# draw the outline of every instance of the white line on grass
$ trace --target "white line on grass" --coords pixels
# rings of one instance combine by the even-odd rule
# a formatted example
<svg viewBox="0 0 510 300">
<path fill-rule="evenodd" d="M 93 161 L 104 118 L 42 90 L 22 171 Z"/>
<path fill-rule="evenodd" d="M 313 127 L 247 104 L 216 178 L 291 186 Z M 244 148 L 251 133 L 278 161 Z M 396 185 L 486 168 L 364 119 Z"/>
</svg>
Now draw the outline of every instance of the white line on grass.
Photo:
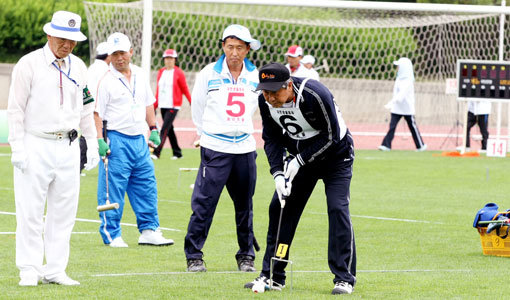
<svg viewBox="0 0 510 300">
<path fill-rule="evenodd" d="M 435 222 L 423 220 L 403 219 L 396 218 L 380 217 L 373 216 L 355 215 L 351 214 L 351 217 L 365 218 L 369 219 L 373 219 L 391 221 L 407 222 L 418 223 L 437 224 L 443 224 L 445 223 L 439 222 Z M 327 213 L 313 212 L 308 212 L 311 214 L 323 215 L 327 215 Z"/>
<path fill-rule="evenodd" d="M 88 219 L 76 218 L 76 221 L 86 222 L 97 223 L 101 223 L 101 221 L 99 220 L 92 220 Z M 163 227 L 159 227 L 159 229 L 169 231 L 175 231 L 179 232 L 182 230 L 176 229 Z M 137 224 L 125 223 L 119 223 L 124 226 L 137 227 Z"/>
<path fill-rule="evenodd" d="M 393 273 L 430 272 L 470 272 L 470 270 L 462 269 L 439 269 L 435 270 L 431 269 L 407 269 L 401 270 L 395 269 L 393 270 L 357 270 L 358 273 Z M 166 275 L 181 275 L 196 274 L 196 272 L 190 272 L 185 271 L 181 272 L 164 272 L 130 273 L 124 273 L 102 274 L 93 274 L 89 276 L 96 277 L 114 277 L 137 276 L 143 276 Z M 299 273 L 331 273 L 331 270 L 296 270 L 292 272 Z M 207 273 L 220 274 L 233 274 L 244 273 L 240 271 L 207 271 Z"/>
<path fill-rule="evenodd" d="M 162 199 L 158 199 L 158 202 L 168 202 L 172 203 L 185 204 L 189 204 L 190 202 L 176 200 Z"/>
<path fill-rule="evenodd" d="M 99 232 L 72 232 L 72 234 L 96 234 Z M 0 235 L 14 235 L 17 233 L 15 232 L 0 232 Z"/>
<path fill-rule="evenodd" d="M 99 220 L 84 219 L 82 218 L 76 218 L 76 221 L 86 222 L 95 223 L 101 223 L 101 221 Z M 159 229 L 169 231 L 175 231 L 179 232 L 182 230 L 176 229 L 163 227 L 159 227 Z M 119 223 L 124 226 L 137 227 L 137 225 L 136 224 L 126 223 Z M 0 216 L 1 214 L 8 215 L 16 215 L 15 213 L 9 212 L 4 212 L 0 211 Z"/>
</svg>

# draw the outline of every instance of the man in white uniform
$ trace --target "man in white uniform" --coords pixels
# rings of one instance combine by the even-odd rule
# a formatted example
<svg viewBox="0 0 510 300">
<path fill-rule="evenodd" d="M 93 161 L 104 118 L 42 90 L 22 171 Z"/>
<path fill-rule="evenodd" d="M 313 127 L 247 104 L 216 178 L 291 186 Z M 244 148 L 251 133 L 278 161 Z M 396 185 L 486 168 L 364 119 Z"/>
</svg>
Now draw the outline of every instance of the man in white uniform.
<svg viewBox="0 0 510 300">
<path fill-rule="evenodd" d="M 239 249 L 235 255 L 240 272 L 254 272 L 254 248 L 256 244 L 253 232 L 253 209 L 252 202 L 256 181 L 256 147 L 252 118 L 258 104 L 257 100 L 258 70 L 246 57 L 250 49 L 256 50 L 260 49 L 260 42 L 252 38 L 248 28 L 234 23 L 225 29 L 221 40 L 224 54 L 217 61 L 206 66 L 197 76 L 192 93 L 192 117 L 200 137 L 201 161 L 191 200 L 192 213 L 189 223 L 184 248 L 187 261 L 187 270 L 191 272 L 206 272 L 202 250 L 208 234 L 219 198 L 225 185 L 234 204 Z"/>
<path fill-rule="evenodd" d="M 295 77 L 306 78 L 310 78 L 315 80 L 319 79 L 317 73 L 317 77 L 308 69 L 302 64 L 301 60 L 303 57 L 303 48 L 297 45 L 291 45 L 288 49 L 285 55 L 287 62 L 286 67 L 289 69 L 291 76 Z"/>
<path fill-rule="evenodd" d="M 79 170 L 80 166 L 80 156 L 78 138 L 80 129 L 89 144 L 86 169 L 96 167 L 98 160 L 96 133 L 91 109 L 86 108 L 95 105 L 86 88 L 86 67 L 82 60 L 70 53 L 79 41 L 87 40 L 80 31 L 81 17 L 73 13 L 64 11 L 57 11 L 43 29 L 47 36 L 48 41 L 45 46 L 22 57 L 13 69 L 8 105 L 9 141 L 12 151 L 11 161 L 14 167 L 14 185 L 17 227 L 16 232 L 16 264 L 20 271 L 20 286 L 36 286 L 41 278 L 44 283 L 52 283 L 64 285 L 79 285 L 79 282 L 68 277 L 65 271 L 68 263 L 70 248 L 69 243 L 77 212 L 80 184 Z M 46 204 L 46 219 L 43 218 Z M 42 266 L 45 258 L 47 264 Z"/>
<path fill-rule="evenodd" d="M 149 149 L 144 135 L 149 124 L 151 134 L 148 140 L 156 146 L 160 145 L 160 138 L 157 130 L 153 105 L 155 99 L 151 90 L 149 81 L 142 69 L 129 63 L 133 53 L 129 38 L 124 34 L 117 32 L 108 37 L 108 52 L 111 57 L 111 62 L 109 71 L 99 83 L 97 91 L 97 103 L 94 115 L 97 131 L 100 157 L 108 156 L 109 163 L 108 172 L 109 195 L 112 203 L 119 203 L 120 208 L 100 212 L 101 225 L 99 230 L 104 243 L 112 247 L 128 247 L 121 237 L 121 230 L 120 223 L 123 211 L 126 192 L 136 217 L 138 229 L 141 234 L 138 240 L 138 245 L 151 245 L 158 246 L 171 245 L 175 242 L 170 239 L 165 239 L 159 229 L 159 218 L 157 208 L 157 189 L 153 163 L 150 157 Z M 104 205 L 106 201 L 106 173 L 103 160 L 99 169 L 97 194 L 98 198 L 98 205 Z M 107 141 L 103 135 L 103 121 L 107 121 L 106 129 Z"/>
</svg>

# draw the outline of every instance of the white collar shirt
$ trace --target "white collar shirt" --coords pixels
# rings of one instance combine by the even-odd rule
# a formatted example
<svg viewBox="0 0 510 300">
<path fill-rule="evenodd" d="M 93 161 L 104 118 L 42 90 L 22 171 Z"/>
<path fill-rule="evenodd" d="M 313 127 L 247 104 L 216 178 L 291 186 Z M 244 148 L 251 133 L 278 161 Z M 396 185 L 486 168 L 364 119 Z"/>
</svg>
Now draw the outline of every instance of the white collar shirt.
<svg viewBox="0 0 510 300">
<path fill-rule="evenodd" d="M 96 111 L 101 119 L 107 121 L 107 129 L 117 131 L 130 136 L 145 134 L 148 128 L 146 121 L 146 107 L 155 103 L 155 98 L 152 92 L 149 81 L 146 77 L 142 69 L 130 63 L 131 76 L 129 82 L 125 76 L 114 68 L 111 63 L 109 71 L 99 83 L 97 91 L 97 100 Z"/>
<path fill-rule="evenodd" d="M 87 111 L 83 109 L 83 90 L 86 85 L 87 67 L 81 59 L 71 54 L 64 58 L 60 73 L 56 62 L 56 58 L 47 43 L 45 46 L 22 57 L 13 69 L 8 101 L 9 142 L 13 151 L 23 151 L 23 141 L 25 133 L 45 133 L 66 132 L 73 129 L 82 131 L 82 135 L 93 145 L 96 141 L 97 136 L 91 109 Z"/>
<path fill-rule="evenodd" d="M 96 98 L 97 92 L 97 87 L 99 82 L 104 76 L 109 69 L 108 65 L 105 61 L 97 58 L 93 64 L 89 66 L 87 73 L 87 85 L 90 92 L 93 97 Z"/>
</svg>

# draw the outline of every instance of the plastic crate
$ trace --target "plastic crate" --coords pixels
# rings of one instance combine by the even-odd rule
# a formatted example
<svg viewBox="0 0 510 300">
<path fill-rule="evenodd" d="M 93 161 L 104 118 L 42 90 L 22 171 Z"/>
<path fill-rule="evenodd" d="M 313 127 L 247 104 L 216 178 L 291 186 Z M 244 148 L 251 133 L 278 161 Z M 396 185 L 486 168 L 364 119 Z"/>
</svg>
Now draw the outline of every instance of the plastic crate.
<svg viewBox="0 0 510 300">
<path fill-rule="evenodd" d="M 478 227 L 477 229 L 480 235 L 481 244 L 482 246 L 482 250 L 484 255 L 490 255 L 497 256 L 510 257 L 510 235 L 505 238 L 503 238 L 497 235 L 497 231 L 495 230 L 487 234 L 487 227 Z M 499 231 L 502 236 L 506 235 L 507 230 L 507 226 L 502 226 Z"/>
</svg>

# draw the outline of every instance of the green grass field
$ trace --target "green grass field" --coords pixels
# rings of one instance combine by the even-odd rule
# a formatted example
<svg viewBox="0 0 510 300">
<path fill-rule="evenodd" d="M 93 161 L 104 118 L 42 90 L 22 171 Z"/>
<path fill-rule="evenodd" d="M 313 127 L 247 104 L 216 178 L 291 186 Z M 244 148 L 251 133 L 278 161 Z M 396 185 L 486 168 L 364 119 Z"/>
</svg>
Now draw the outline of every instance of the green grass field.
<svg viewBox="0 0 510 300">
<path fill-rule="evenodd" d="M 510 208 L 509 159 L 485 158 L 434 157 L 433 152 L 394 151 L 390 152 L 357 151 L 351 188 L 351 211 L 357 246 L 357 284 L 352 295 L 342 297 L 372 299 L 501 299 L 507 297 L 506 285 L 510 258 L 483 256 L 478 233 L 472 226 L 475 213 L 488 202 L 495 202 L 503 209 Z M 327 263 L 327 227 L 326 208 L 322 184 L 318 185 L 303 214 L 289 257 L 294 261 L 293 289 L 288 286 L 281 292 L 253 293 L 242 286 L 259 274 L 238 273 L 234 255 L 237 250 L 233 206 L 227 194 L 222 195 L 204 251 L 208 272 L 199 274 L 187 274 L 183 243 L 190 214 L 190 195 L 196 172 L 178 172 L 179 168 L 199 167 L 199 150 L 185 149 L 183 160 L 171 161 L 169 151 L 165 149 L 161 159 L 155 162 L 158 182 L 160 226 L 176 230 L 164 231 L 164 235 L 175 240 L 175 245 L 168 247 L 144 247 L 136 245 L 139 234 L 136 227 L 123 226 L 123 238 L 131 247 L 123 249 L 115 249 L 104 246 L 97 231 L 98 223 L 77 220 L 71 242 L 71 255 L 67 273 L 82 284 L 77 287 L 48 285 L 26 288 L 18 287 L 18 271 L 15 265 L 15 235 L 6 233 L 15 231 L 14 203 L 9 147 L 0 147 L 0 192 L 0 298 L 49 299 L 270 299 L 331 299 L 332 279 Z M 257 187 L 254 199 L 254 226 L 260 245 L 264 248 L 268 220 L 267 209 L 274 187 L 264 152 L 259 150 Z M 97 221 L 96 202 L 97 168 L 82 178 L 81 198 L 77 218 Z M 135 218 L 131 208 L 127 204 L 122 222 L 134 224 Z M 255 266 L 260 269 L 263 252 L 259 252 Z"/>
</svg>

